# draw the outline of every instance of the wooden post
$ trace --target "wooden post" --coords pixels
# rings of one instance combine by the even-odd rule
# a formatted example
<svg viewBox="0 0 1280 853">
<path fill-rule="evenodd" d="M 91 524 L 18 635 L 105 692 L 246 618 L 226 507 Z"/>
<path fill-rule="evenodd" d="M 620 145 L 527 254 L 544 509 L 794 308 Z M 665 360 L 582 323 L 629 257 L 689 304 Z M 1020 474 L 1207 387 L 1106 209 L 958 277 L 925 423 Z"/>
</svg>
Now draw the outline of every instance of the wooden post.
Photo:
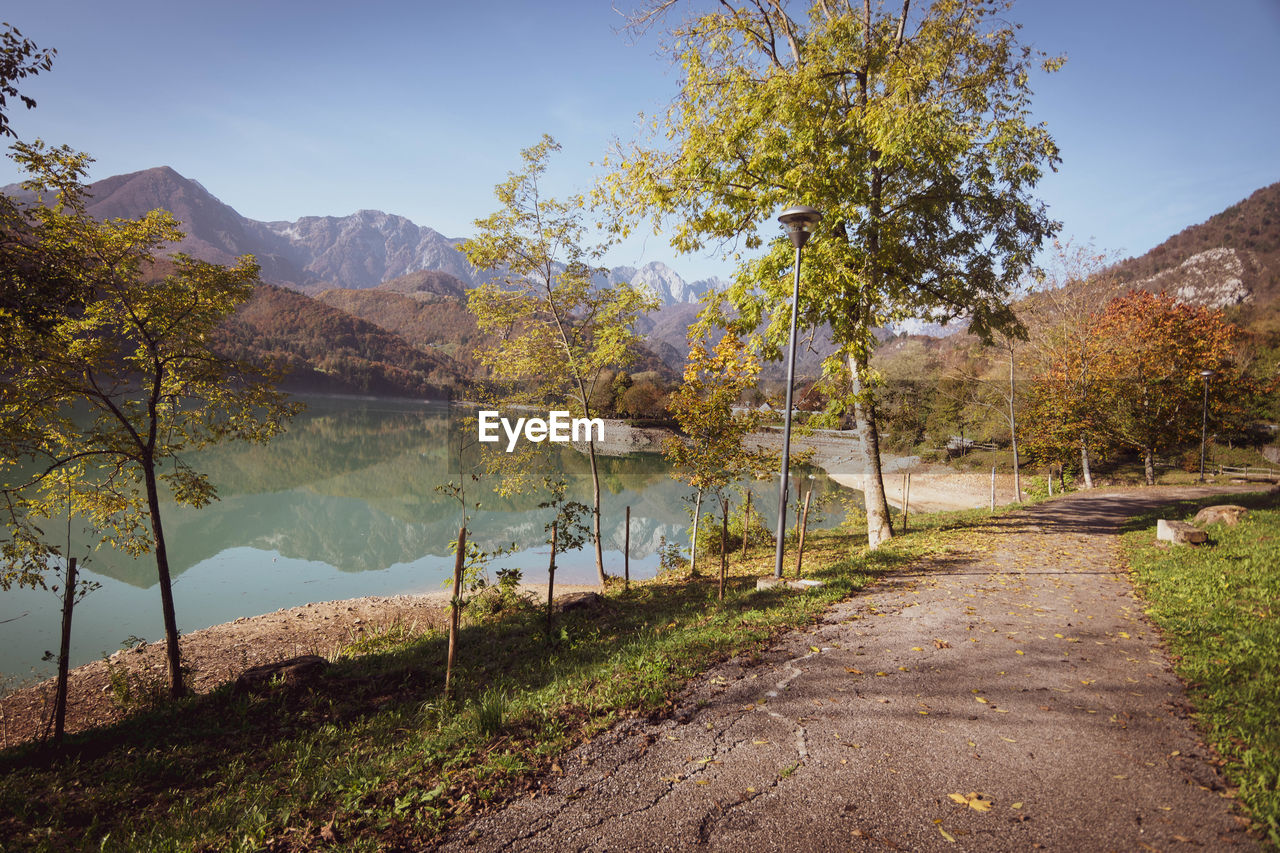
<svg viewBox="0 0 1280 853">
<path fill-rule="evenodd" d="M 747 555 L 748 545 L 749 529 L 751 510 L 751 501 L 752 497 L 750 489 L 747 490 L 746 497 L 743 532 L 742 553 L 744 560 Z"/>
<path fill-rule="evenodd" d="M 554 585 L 555 561 L 557 546 L 558 519 L 552 523 L 551 552 L 548 573 L 548 586 L 546 616 L 546 629 L 547 641 L 551 640 L 553 625 L 553 589 Z"/>
<path fill-rule="evenodd" d="M 630 507 L 627 505 L 625 515 L 624 554 L 624 589 L 629 590 L 629 551 L 630 529 Z"/>
<path fill-rule="evenodd" d="M 444 690 L 447 696 L 449 694 L 452 670 L 454 662 L 460 624 L 462 581 L 466 555 L 465 550 L 467 531 L 465 523 L 460 528 L 458 536 L 453 581 L 451 605 L 451 615 Z"/>
<path fill-rule="evenodd" d="M 1049 497 L 1053 497 L 1054 494 L 1053 489 L 1053 469 L 1050 465 L 1047 476 L 1048 488 L 1048 493 Z"/>
<path fill-rule="evenodd" d="M 69 655 L 77 571 L 77 558 L 71 557 L 68 564 L 63 600 L 61 631 L 61 637 L 54 711 L 54 743 L 60 743 L 64 733 L 68 683 Z"/>
<path fill-rule="evenodd" d="M 804 545 L 807 528 L 807 516 L 814 487 L 811 482 L 810 488 L 806 494 L 803 506 L 798 541 L 798 547 L 796 571 L 797 578 L 801 576 Z"/>
<path fill-rule="evenodd" d="M 996 488 L 996 468 L 993 466 L 991 473 L 991 486 L 990 509 L 994 512 L 996 504 L 995 490 Z"/>
<path fill-rule="evenodd" d="M 723 601 L 727 569 L 727 539 L 728 527 L 727 520 L 729 508 L 729 501 L 727 496 L 721 496 L 722 519 L 718 599 Z"/>
<path fill-rule="evenodd" d="M 903 514 L 903 534 L 907 532 L 909 509 L 910 486 L 911 482 L 911 474 L 908 472 L 906 476 L 906 491 L 904 499 Z"/>
</svg>

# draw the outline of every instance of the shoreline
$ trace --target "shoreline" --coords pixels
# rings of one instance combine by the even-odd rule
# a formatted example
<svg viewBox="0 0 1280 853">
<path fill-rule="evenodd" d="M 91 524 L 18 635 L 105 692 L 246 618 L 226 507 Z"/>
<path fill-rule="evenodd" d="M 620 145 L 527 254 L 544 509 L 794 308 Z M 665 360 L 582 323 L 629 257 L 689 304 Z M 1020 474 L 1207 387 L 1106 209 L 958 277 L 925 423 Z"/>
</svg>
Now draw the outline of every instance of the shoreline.
<svg viewBox="0 0 1280 853">
<path fill-rule="evenodd" d="M 418 634 L 447 627 L 451 591 L 436 590 L 423 593 L 382 596 L 373 595 L 334 601 L 314 602 L 225 622 L 181 635 L 183 665 L 191 668 L 187 684 L 192 693 L 207 693 L 233 680 L 250 667 L 311 653 L 330 658 L 344 645 L 377 634 L 399 623 Z M 163 681 L 165 674 L 165 643 L 158 640 L 70 669 L 65 732 L 69 734 L 117 722 L 127 715 L 114 699 L 111 669 L 123 670 L 136 687 Z M 54 679 L 50 678 L 0 695 L 0 750 L 39 738 L 52 702 Z M 556 599 L 598 589 L 596 585 L 566 583 L 555 585 Z M 546 583 L 520 583 L 520 590 L 538 603 L 546 602 Z"/>
</svg>

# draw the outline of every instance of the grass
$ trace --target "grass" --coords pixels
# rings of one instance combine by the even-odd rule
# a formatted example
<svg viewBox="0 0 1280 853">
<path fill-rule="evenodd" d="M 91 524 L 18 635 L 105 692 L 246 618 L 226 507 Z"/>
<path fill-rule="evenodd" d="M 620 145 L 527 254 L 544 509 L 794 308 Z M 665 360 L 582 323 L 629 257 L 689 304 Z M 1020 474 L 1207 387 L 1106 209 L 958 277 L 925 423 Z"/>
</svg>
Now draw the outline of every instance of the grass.
<svg viewBox="0 0 1280 853">
<path fill-rule="evenodd" d="M 1275 494 L 1231 496 L 1230 501 L 1253 508 L 1248 518 L 1235 527 L 1218 524 L 1209 528 L 1209 547 L 1162 547 L 1154 541 L 1155 516 L 1135 520 L 1123 541 L 1132 574 L 1149 606 L 1148 613 L 1159 626 L 1175 656 L 1177 673 L 1187 683 L 1199 728 L 1225 761 L 1224 772 L 1272 845 L 1280 848 L 1280 508 Z M 1159 517 L 1190 520 L 1199 507 L 1225 502 L 1221 496 L 1164 509 Z"/>
<path fill-rule="evenodd" d="M 940 547 L 936 529 L 904 537 L 873 553 L 854 547 L 850 532 L 814 532 L 806 545 L 806 575 L 826 581 L 825 587 L 802 595 L 789 590 L 755 591 L 754 580 L 772 567 L 773 549 L 757 547 L 745 562 L 734 557 L 724 602 L 718 602 L 712 578 L 662 577 L 625 590 L 611 586 L 600 609 L 558 617 L 556 641 L 547 643 L 541 610 L 517 605 L 467 625 L 460 642 L 453 697 L 441 696 L 445 636 L 400 624 L 340 649 L 318 687 L 303 690 L 276 684 L 263 695 L 236 695 L 228 688 L 133 714 L 118 725 L 70 736 L 63 754 L 54 756 L 29 746 L 0 753 L 0 849 L 162 851 L 282 850 L 414 848 L 467 818 L 488 803 L 519 795 L 567 748 L 625 716 L 663 714 L 682 685 L 717 661 L 740 654 L 750 659 L 779 632 L 811 623 L 834 601 L 849 596 L 882 574 Z"/>
</svg>

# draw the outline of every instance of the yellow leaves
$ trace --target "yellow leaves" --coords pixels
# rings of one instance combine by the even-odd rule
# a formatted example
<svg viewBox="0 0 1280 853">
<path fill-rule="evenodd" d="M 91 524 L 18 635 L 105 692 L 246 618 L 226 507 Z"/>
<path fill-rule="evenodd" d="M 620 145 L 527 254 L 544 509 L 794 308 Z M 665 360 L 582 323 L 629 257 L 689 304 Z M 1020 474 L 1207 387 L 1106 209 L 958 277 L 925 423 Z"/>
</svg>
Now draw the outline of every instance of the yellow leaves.
<svg viewBox="0 0 1280 853">
<path fill-rule="evenodd" d="M 846 667 L 845 670 L 848 673 L 858 675 L 863 675 L 862 671 L 856 668 Z"/>
<path fill-rule="evenodd" d="M 821 651 L 819 647 L 815 646 L 810 646 L 809 648 L 811 652 L 816 653 L 820 653 Z"/>
<path fill-rule="evenodd" d="M 1125 631 L 1116 632 L 1118 637 L 1124 639 L 1130 639 L 1130 635 Z"/>
<path fill-rule="evenodd" d="M 951 843 L 956 843 L 956 839 L 944 829 L 940 827 L 938 827 L 940 833 L 944 839 Z"/>
<path fill-rule="evenodd" d="M 970 792 L 966 794 L 953 793 L 948 795 L 949 799 L 958 804 L 980 812 L 988 812 L 992 807 L 994 801 L 986 798 L 980 793 L 976 792 Z"/>
<path fill-rule="evenodd" d="M 985 698 L 980 696 L 976 696 L 975 699 L 978 702 L 984 704 L 988 704 L 988 700 Z"/>
<path fill-rule="evenodd" d="M 911 651 L 918 652 L 922 652 L 925 650 L 921 647 L 917 646 L 911 648 Z"/>
<path fill-rule="evenodd" d="M 951 647 L 950 643 L 944 640 L 935 638 L 933 642 L 936 648 L 940 649 L 949 648 Z"/>
</svg>

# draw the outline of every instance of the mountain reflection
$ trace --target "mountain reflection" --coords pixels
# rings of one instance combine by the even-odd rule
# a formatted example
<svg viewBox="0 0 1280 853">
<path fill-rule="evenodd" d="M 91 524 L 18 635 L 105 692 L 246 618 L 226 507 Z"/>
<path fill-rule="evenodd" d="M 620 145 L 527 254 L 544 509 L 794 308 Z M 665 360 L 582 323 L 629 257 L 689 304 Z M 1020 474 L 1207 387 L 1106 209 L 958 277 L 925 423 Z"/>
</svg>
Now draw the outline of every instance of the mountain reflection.
<svg viewBox="0 0 1280 853">
<path fill-rule="evenodd" d="M 308 397 L 308 410 L 293 421 L 287 432 L 266 445 L 227 445 L 203 451 L 189 461 L 210 475 L 222 500 L 198 511 L 167 502 L 163 509 L 172 572 L 179 574 L 227 550 L 242 547 L 278 552 L 281 556 L 324 563 L 344 572 L 363 572 L 448 554 L 459 525 L 459 503 L 436 492 L 436 486 L 458 477 L 456 456 L 463 414 L 440 404 Z M 661 536 L 680 541 L 690 520 L 683 499 L 690 490 L 670 478 L 665 461 L 657 454 L 634 454 L 623 457 L 600 457 L 603 497 L 602 526 L 605 550 L 623 550 L 625 506 L 632 509 L 631 554 L 636 560 L 656 553 Z M 542 492 L 504 498 L 492 492 L 493 479 L 469 485 L 469 496 L 483 504 L 471 519 L 469 537 L 486 549 L 513 543 L 527 554 L 532 571 L 545 565 L 547 511 L 538 508 Z M 548 474 L 564 477 L 574 499 L 590 503 L 590 477 L 587 456 L 564 445 L 545 445 L 540 458 Z M 136 560 L 106 548 L 92 555 L 93 571 L 141 588 L 153 586 L 155 569 L 149 555 Z M 753 502 L 766 517 L 776 512 L 776 497 L 769 483 L 760 483 Z M 819 476 L 818 496 L 842 489 Z"/>
</svg>

